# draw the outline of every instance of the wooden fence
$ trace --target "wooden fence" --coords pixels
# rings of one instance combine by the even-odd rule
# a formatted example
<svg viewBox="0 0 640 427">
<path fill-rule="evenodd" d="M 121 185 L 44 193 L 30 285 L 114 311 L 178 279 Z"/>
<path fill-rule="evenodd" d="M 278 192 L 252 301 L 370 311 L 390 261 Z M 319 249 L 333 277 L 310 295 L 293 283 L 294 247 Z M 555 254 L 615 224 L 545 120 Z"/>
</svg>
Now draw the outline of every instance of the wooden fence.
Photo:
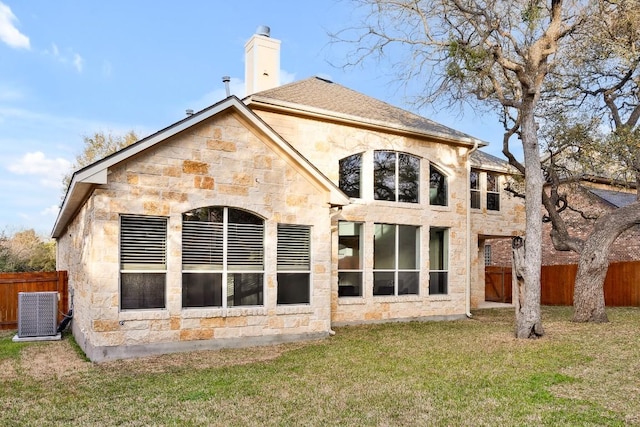
<svg viewBox="0 0 640 427">
<path fill-rule="evenodd" d="M 68 311 L 68 277 L 66 271 L 58 271 L 55 272 L 13 273 L 0 273 L 0 329 L 17 329 L 18 297 L 18 292 L 30 292 L 53 291 L 59 292 L 58 318 L 58 322 L 62 321 L 63 317 Z"/>
<path fill-rule="evenodd" d="M 640 307 L 640 261 L 632 262 L 611 263 L 608 270 L 604 285 L 605 301 L 606 306 L 631 306 Z M 573 305 L 574 284 L 577 271 L 577 265 L 552 265 L 541 267 L 541 305 L 564 305 L 569 306 Z M 490 301 L 507 302 L 511 303 L 511 267 L 504 267 L 486 266 L 485 271 L 485 300 Z"/>
</svg>

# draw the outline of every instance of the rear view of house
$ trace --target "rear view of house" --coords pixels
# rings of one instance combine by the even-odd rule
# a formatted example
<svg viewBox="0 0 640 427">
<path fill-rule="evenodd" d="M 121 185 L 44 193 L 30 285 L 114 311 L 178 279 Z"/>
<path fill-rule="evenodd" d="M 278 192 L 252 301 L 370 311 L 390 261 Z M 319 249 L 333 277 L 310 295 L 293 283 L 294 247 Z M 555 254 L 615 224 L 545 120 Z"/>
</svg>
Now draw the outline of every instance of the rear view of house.
<svg viewBox="0 0 640 427">
<path fill-rule="evenodd" d="M 522 203 L 501 191 L 512 174 L 503 162 L 477 149 L 485 144 L 472 137 L 324 79 L 314 77 L 278 87 L 279 42 L 264 32 L 254 35 L 246 45 L 249 96 L 242 100 L 231 96 L 75 173 L 52 233 L 58 242 L 58 269 L 68 271 L 74 302 L 73 336 L 93 361 L 188 350 L 258 345 L 329 336 L 332 326 L 365 322 L 463 318 L 484 296 L 482 250 L 486 238 L 520 235 L 525 224 Z"/>
</svg>

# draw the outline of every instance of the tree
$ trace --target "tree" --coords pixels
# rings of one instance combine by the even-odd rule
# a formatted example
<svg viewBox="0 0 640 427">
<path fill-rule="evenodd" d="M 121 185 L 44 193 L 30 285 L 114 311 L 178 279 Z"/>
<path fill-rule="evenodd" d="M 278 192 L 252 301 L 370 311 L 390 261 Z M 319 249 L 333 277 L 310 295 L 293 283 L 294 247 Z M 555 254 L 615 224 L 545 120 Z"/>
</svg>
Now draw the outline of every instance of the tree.
<svg viewBox="0 0 640 427">
<path fill-rule="evenodd" d="M 408 82 L 418 79 L 422 82 L 423 94 L 417 101 L 420 106 L 443 98 L 449 105 L 476 99 L 475 104 L 498 111 L 504 128 L 503 151 L 509 162 L 525 175 L 526 217 L 523 263 L 518 269 L 523 275 L 523 291 L 520 302 L 516 301 L 516 337 L 532 338 L 544 335 L 540 307 L 540 278 L 542 223 L 541 219 L 543 179 L 539 143 L 535 118 L 542 87 L 554 65 L 559 48 L 571 34 L 583 25 L 594 11 L 592 2 L 556 0 L 353 0 L 367 10 L 361 24 L 333 35 L 335 41 L 355 43 L 356 48 L 345 66 L 362 64 L 366 59 L 389 57 L 401 81 Z M 511 140 L 515 135 L 521 140 L 525 162 L 517 161 L 510 148 Z M 394 60 L 399 51 L 407 54 Z"/>
<path fill-rule="evenodd" d="M 55 271 L 56 264 L 55 253 L 55 244 L 52 240 L 44 239 L 40 236 L 32 229 L 17 231 L 11 236 L 7 236 L 4 231 L 0 233 L 0 271 L 5 272 Z"/>
<path fill-rule="evenodd" d="M 552 223 L 552 240 L 557 250 L 570 250 L 580 254 L 574 292 L 574 322 L 607 322 L 604 294 L 604 282 L 608 268 L 608 259 L 612 244 L 621 233 L 640 223 L 640 2 L 636 0 L 622 0 L 599 3 L 598 18 L 591 21 L 589 25 L 571 35 L 572 42 L 562 55 L 565 59 L 552 75 L 546 118 L 550 157 L 546 170 L 551 186 L 550 194 L 544 196 L 543 202 Z M 572 207 L 567 195 L 559 192 L 560 183 L 586 173 L 610 177 L 612 181 L 635 182 L 638 202 L 594 218 L 592 231 L 585 239 L 570 235 L 561 212 Z M 556 108 L 559 103 L 564 107 L 561 112 Z"/>
<path fill-rule="evenodd" d="M 91 136 L 83 135 L 84 147 L 82 153 L 77 155 L 72 170 L 76 171 L 124 148 L 136 142 L 138 138 L 135 132 L 132 130 L 123 135 L 115 135 L 101 131 L 95 133 Z M 72 174 L 68 174 L 64 177 L 63 181 L 65 192 L 71 182 Z"/>
</svg>

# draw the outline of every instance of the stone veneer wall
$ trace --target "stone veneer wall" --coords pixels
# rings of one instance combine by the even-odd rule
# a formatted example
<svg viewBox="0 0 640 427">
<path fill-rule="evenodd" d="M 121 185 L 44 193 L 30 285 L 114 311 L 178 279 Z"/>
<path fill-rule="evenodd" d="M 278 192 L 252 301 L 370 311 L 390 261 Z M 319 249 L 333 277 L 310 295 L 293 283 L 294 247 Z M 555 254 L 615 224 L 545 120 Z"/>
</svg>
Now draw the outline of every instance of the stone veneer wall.
<svg viewBox="0 0 640 427">
<path fill-rule="evenodd" d="M 330 330 L 331 250 L 328 192 L 275 146 L 248 130 L 238 115 L 227 113 L 190 129 L 110 170 L 109 184 L 98 186 L 58 242 L 58 268 L 68 270 L 70 286 L 74 293 L 75 312 L 73 323 L 74 335 L 89 357 L 95 361 L 173 351 L 253 345 L 327 336 Z M 181 309 L 181 216 L 183 212 L 209 205 L 229 206 L 249 210 L 265 218 L 265 288 L 264 307 L 251 307 Z M 152 215 L 168 217 L 166 308 L 157 310 L 119 310 L 119 218 L 121 214 Z M 312 225 L 312 292 L 310 305 L 276 306 L 276 239 L 278 222 Z"/>
<path fill-rule="evenodd" d="M 340 219 L 365 223 L 364 259 L 364 297 L 338 297 L 337 291 L 338 236 L 333 234 L 332 316 L 334 325 L 376 321 L 405 320 L 431 318 L 457 318 L 466 314 L 466 284 L 467 266 L 471 264 L 471 282 L 472 306 L 484 298 L 484 267 L 478 260 L 478 234 L 494 234 L 513 235 L 524 223 L 524 210 L 521 202 L 502 196 L 504 209 L 496 213 L 483 212 L 472 217 L 473 234 L 467 237 L 467 212 L 468 182 L 466 160 L 468 148 L 448 145 L 432 140 L 425 140 L 326 122 L 305 119 L 264 111 L 256 111 L 266 122 L 289 141 L 306 157 L 337 185 L 339 177 L 339 160 L 352 154 L 363 153 L 363 195 L 340 212 Z M 419 295 L 391 297 L 373 296 L 373 233 L 375 223 L 407 224 L 421 226 L 421 279 Z M 390 150 L 409 153 L 421 158 L 420 204 L 373 201 L 373 150 Z M 429 259 L 429 227 L 449 227 L 449 294 L 428 296 Z M 437 167 L 449 176 L 449 206 L 429 206 L 429 162 L 433 162 Z M 470 260 L 467 260 L 467 245 L 471 245 Z M 334 218 L 334 230 L 338 224 Z"/>
</svg>

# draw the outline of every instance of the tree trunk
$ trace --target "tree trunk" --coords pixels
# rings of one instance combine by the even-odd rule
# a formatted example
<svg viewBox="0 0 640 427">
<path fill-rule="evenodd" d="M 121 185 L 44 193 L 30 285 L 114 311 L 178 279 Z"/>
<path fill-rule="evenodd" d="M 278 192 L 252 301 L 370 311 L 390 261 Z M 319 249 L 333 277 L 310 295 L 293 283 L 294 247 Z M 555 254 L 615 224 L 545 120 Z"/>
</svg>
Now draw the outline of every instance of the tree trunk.
<svg viewBox="0 0 640 427">
<path fill-rule="evenodd" d="M 540 277 L 542 253 L 541 245 L 542 239 L 542 220 L 541 216 L 542 202 L 541 197 L 543 185 L 543 180 L 536 127 L 533 111 L 535 98 L 524 102 L 521 111 L 521 138 L 523 147 L 526 170 L 525 178 L 526 216 L 524 250 L 524 265 L 522 269 L 524 283 L 518 297 L 521 303 L 517 304 L 516 321 L 516 338 L 536 338 L 544 335 L 541 319 L 540 298 L 541 294 Z"/>
<path fill-rule="evenodd" d="M 621 233 L 640 223 L 640 201 L 625 207 L 619 208 L 604 215 L 595 222 L 593 231 L 586 240 L 578 262 L 578 270 L 574 287 L 574 311 L 573 322 L 586 322 L 603 323 L 608 321 L 605 309 L 604 284 L 609 264 L 609 256 L 612 244 Z"/>
</svg>

